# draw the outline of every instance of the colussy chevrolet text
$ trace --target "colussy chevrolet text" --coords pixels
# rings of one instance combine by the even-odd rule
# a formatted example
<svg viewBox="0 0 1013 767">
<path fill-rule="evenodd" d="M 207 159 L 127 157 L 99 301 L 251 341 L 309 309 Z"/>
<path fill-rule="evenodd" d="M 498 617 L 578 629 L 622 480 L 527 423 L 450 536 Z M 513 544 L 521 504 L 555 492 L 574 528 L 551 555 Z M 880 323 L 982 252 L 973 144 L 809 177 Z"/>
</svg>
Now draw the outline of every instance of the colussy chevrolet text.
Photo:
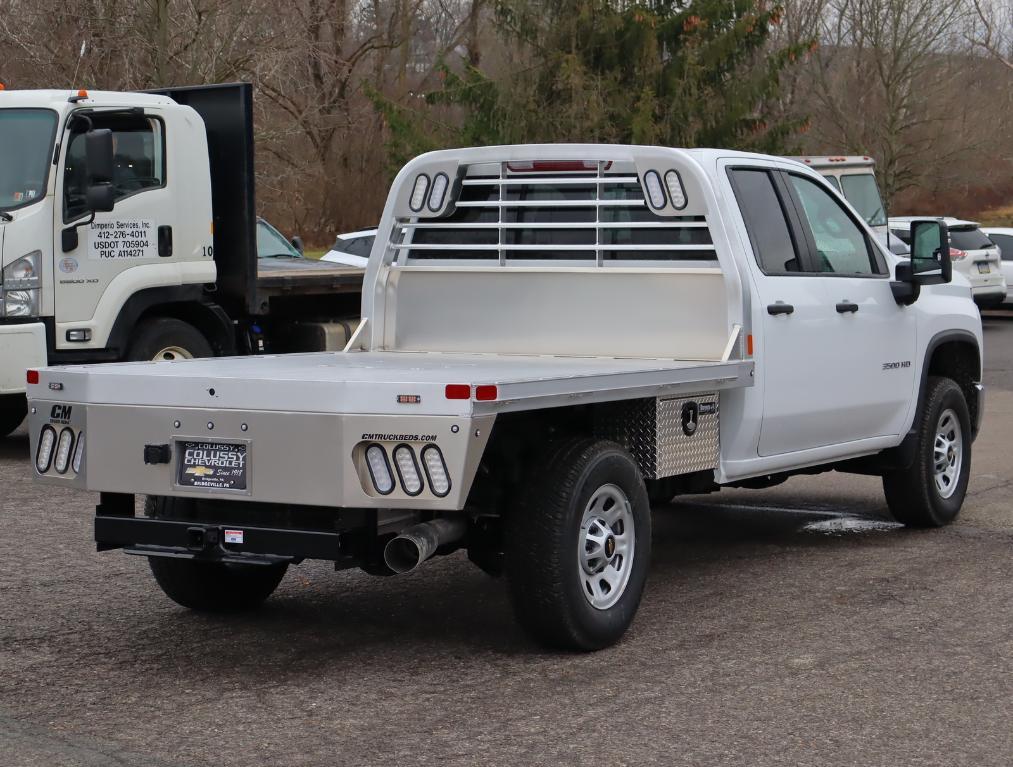
<svg viewBox="0 0 1013 767">
<path fill-rule="evenodd" d="M 380 575 L 410 571 L 432 556 L 463 548 L 478 567 L 506 578 L 519 622 L 545 645 L 588 650 L 614 644 L 632 623 L 649 572 L 652 501 L 731 486 L 768 487 L 793 474 L 833 470 L 882 475 L 887 506 L 906 525 L 933 527 L 953 521 L 964 498 L 982 406 L 980 320 L 965 280 L 951 279 L 946 225 L 936 220 L 912 223 L 912 258 L 899 260 L 880 245 L 861 216 L 816 172 L 792 160 L 729 151 L 594 145 L 531 145 L 438 151 L 411 160 L 393 183 L 366 272 L 359 327 L 343 352 L 46 368 L 28 372 L 33 469 L 41 482 L 101 492 L 94 524 L 98 547 L 147 557 L 158 585 L 176 602 L 193 609 L 222 611 L 253 607 L 268 597 L 290 567 L 310 557 Z"/>
</svg>

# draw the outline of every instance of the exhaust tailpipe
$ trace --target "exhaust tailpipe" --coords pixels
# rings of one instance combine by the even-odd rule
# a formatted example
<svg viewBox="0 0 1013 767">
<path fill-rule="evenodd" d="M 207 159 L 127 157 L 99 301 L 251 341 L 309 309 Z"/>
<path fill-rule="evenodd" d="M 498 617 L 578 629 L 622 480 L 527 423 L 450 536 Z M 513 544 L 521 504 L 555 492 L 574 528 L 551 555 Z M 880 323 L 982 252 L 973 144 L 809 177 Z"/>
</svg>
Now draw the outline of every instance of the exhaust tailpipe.
<svg viewBox="0 0 1013 767">
<path fill-rule="evenodd" d="M 384 560 L 388 567 L 396 573 L 404 573 L 412 571 L 433 555 L 440 546 L 455 542 L 464 537 L 467 526 L 466 517 L 462 514 L 451 517 L 442 517 L 410 527 L 388 542 L 384 550 Z"/>
</svg>

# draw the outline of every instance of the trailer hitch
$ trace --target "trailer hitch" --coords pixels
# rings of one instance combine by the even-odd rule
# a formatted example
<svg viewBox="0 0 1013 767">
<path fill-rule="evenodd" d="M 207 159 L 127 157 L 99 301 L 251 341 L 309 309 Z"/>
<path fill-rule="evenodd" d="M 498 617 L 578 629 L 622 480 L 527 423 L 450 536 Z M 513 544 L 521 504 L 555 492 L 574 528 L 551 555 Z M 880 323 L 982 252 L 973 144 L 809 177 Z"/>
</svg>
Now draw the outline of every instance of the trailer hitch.
<svg viewBox="0 0 1013 767">
<path fill-rule="evenodd" d="M 219 531 L 217 527 L 191 526 L 187 528 L 187 548 L 193 551 L 204 551 L 217 547 L 219 540 Z"/>
</svg>

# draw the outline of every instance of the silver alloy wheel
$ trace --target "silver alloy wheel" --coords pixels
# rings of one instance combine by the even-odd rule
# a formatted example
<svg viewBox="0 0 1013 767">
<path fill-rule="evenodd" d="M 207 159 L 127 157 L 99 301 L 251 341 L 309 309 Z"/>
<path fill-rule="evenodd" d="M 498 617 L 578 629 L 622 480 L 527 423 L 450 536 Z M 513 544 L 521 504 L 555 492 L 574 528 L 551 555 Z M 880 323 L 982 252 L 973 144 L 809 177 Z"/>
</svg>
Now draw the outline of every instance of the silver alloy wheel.
<svg viewBox="0 0 1013 767">
<path fill-rule="evenodd" d="M 952 496 L 957 487 L 962 466 L 962 431 L 958 417 L 953 409 L 946 409 L 940 414 L 936 430 L 933 451 L 933 461 L 934 479 L 939 496 L 946 499 Z"/>
<path fill-rule="evenodd" d="M 580 526 L 577 557 L 578 561 L 578 573 L 585 598 L 595 609 L 604 610 L 610 608 L 621 598 L 629 581 L 635 553 L 635 526 L 631 503 L 624 492 L 617 485 L 607 484 L 597 488 L 586 506 Z"/>
<path fill-rule="evenodd" d="M 175 361 L 183 359 L 193 359 L 193 355 L 190 351 L 178 346 L 170 346 L 164 348 L 156 353 L 153 357 L 153 361 Z"/>
</svg>

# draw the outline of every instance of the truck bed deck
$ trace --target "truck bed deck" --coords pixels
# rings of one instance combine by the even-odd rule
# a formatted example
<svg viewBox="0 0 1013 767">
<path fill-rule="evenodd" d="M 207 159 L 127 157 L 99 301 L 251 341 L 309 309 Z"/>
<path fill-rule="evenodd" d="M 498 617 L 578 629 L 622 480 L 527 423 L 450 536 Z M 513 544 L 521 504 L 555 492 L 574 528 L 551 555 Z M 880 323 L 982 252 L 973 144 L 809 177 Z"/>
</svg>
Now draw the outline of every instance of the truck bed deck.
<svg viewBox="0 0 1013 767">
<path fill-rule="evenodd" d="M 41 384 L 62 383 L 62 400 L 98 404 L 181 407 L 215 407 L 223 409 L 334 413 L 346 412 L 451 415 L 496 413 L 583 403 L 751 386 L 752 360 L 708 361 L 374 351 L 370 352 L 318 353 L 206 359 L 175 362 L 144 362 L 43 369 Z M 496 399 L 487 401 L 446 399 L 446 385 L 496 386 Z M 399 403 L 399 395 L 410 395 L 405 403 Z"/>
</svg>

